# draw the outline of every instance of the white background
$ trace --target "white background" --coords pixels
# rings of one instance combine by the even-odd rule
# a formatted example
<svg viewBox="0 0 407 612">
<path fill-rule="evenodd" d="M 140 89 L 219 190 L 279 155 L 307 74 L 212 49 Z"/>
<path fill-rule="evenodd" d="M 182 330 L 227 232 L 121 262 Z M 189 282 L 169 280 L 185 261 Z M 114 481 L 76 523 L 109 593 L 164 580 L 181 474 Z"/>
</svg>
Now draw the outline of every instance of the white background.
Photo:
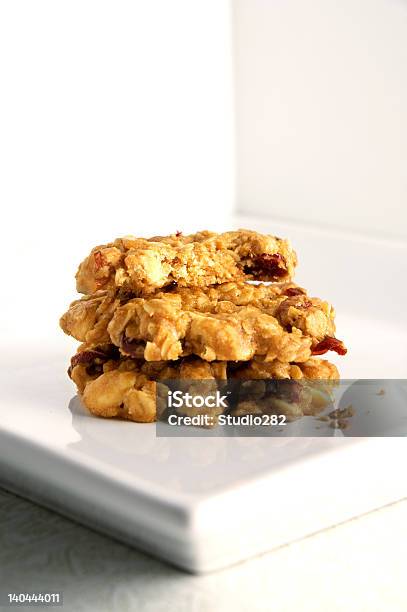
<svg viewBox="0 0 407 612">
<path fill-rule="evenodd" d="M 226 1 L 152 0 L 107 2 L 39 0 L 35 2 L 16 0 L 0 3 L 1 111 L 1 146 L 2 198 L 6 214 L 18 219 L 19 230 L 34 229 L 42 236 L 50 229 L 62 232 L 65 226 L 92 239 L 109 239 L 112 235 L 140 231 L 141 227 L 151 231 L 182 223 L 194 214 L 198 217 L 231 208 L 231 163 L 232 97 L 229 7 Z"/>
<path fill-rule="evenodd" d="M 237 188 L 239 209 L 307 223 L 359 231 L 382 236 L 407 237 L 407 1 L 401 0 L 233 0 L 236 44 L 237 160 Z"/>
<path fill-rule="evenodd" d="M 3 342 L 9 339 L 14 346 L 31 338 L 37 342 L 46 335 L 50 340 L 56 336 L 58 318 L 75 295 L 74 273 L 90 247 L 125 234 L 146 235 L 222 227 L 233 205 L 233 120 L 232 55 L 230 8 L 227 0 L 160 0 L 112 1 L 7 0 L 0 3 L 0 199 L 2 210 L 2 260 L 7 262 L 2 268 L 2 314 L 0 332 Z"/>
<path fill-rule="evenodd" d="M 2 237 L 12 249 L 44 240 L 53 248 L 69 237 L 72 252 L 77 241 L 81 256 L 91 244 L 125 233 L 144 233 L 222 225 L 237 200 L 239 210 L 277 218 L 407 239 L 407 1 L 401 0 L 315 0 L 306 3 L 299 0 L 172 0 L 99 2 L 6 0 L 0 4 L 0 199 L 7 236 Z M 237 196 L 232 188 L 235 175 Z"/>
</svg>

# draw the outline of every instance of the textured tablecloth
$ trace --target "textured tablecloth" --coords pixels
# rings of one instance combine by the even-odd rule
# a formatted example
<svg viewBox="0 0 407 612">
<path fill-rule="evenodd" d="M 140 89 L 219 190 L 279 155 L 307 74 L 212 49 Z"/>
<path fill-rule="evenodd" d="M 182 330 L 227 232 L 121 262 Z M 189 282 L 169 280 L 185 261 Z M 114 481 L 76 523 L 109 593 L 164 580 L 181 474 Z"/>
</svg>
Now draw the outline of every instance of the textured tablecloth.
<svg viewBox="0 0 407 612">
<path fill-rule="evenodd" d="M 96 533 L 54 513 L 4 491 L 0 490 L 0 588 L 2 592 L 63 591 L 64 608 L 46 608 L 73 611 L 124 612 L 131 609 L 140 612 L 210 612 L 226 611 L 329 612 L 354 610 L 360 612 L 406 611 L 407 607 L 406 569 L 407 565 L 407 500 L 393 504 L 225 570 L 204 576 L 191 576 L 157 560 Z M 14 608 L 38 610 L 43 608 Z M 297 509 L 301 513 L 301 499 Z"/>
</svg>

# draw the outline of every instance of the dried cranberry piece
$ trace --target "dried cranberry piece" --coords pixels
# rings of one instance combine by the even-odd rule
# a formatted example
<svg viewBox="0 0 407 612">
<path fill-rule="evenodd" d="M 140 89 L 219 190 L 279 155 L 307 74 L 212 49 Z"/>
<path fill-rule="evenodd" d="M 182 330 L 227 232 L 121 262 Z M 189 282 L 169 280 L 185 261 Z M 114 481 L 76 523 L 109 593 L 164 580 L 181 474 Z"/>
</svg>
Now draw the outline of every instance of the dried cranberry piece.
<svg viewBox="0 0 407 612">
<path fill-rule="evenodd" d="M 283 293 L 285 296 L 292 297 L 300 295 L 305 295 L 305 291 L 302 288 L 298 287 L 288 287 Z"/>
<path fill-rule="evenodd" d="M 78 353 L 71 358 L 71 368 L 72 368 L 79 364 L 88 364 L 92 363 L 95 359 L 99 358 L 105 360 L 109 358 L 104 352 L 96 350 L 90 350 L 88 351 L 83 351 Z"/>
<path fill-rule="evenodd" d="M 98 376 L 102 374 L 103 372 L 103 366 L 102 364 L 93 362 L 94 363 L 92 363 L 86 367 L 86 371 L 89 376 Z"/>
<path fill-rule="evenodd" d="M 94 350 L 88 351 L 83 351 L 75 355 L 71 358 L 71 362 L 68 371 L 68 376 L 71 377 L 72 370 L 79 364 L 85 364 L 89 365 L 93 364 L 96 358 L 106 360 L 105 352 Z"/>
<path fill-rule="evenodd" d="M 274 281 L 287 275 L 286 262 L 283 256 L 277 253 L 275 254 L 269 254 L 266 253 L 252 257 L 252 263 L 245 268 L 245 272 L 250 273 L 257 277 L 264 275 L 271 277 Z"/>
<path fill-rule="evenodd" d="M 340 355 L 344 355 L 348 352 L 343 342 L 335 338 L 328 336 L 326 336 L 323 340 L 316 345 L 312 350 L 312 355 L 321 355 L 331 350 L 335 352 Z"/>
<path fill-rule="evenodd" d="M 122 351 L 128 355 L 135 358 L 140 357 L 140 349 L 141 345 L 140 340 L 132 339 L 128 338 L 123 332 L 120 344 Z"/>
<path fill-rule="evenodd" d="M 89 364 L 98 359 L 104 361 L 111 359 L 118 359 L 120 356 L 119 350 L 116 346 L 112 345 L 107 345 L 105 349 L 105 347 L 92 350 L 82 351 L 78 353 L 71 358 L 71 366 L 72 368 L 79 364 Z"/>
<path fill-rule="evenodd" d="M 300 403 L 301 398 L 302 394 L 302 385 L 294 380 L 290 379 L 282 379 L 284 380 L 272 381 L 274 385 L 275 391 L 278 397 L 285 400 L 289 403 Z"/>
<path fill-rule="evenodd" d="M 104 266 L 106 265 L 106 260 L 101 251 L 97 251 L 94 253 L 95 269 L 98 270 Z"/>
<path fill-rule="evenodd" d="M 306 309 L 312 307 L 312 302 L 309 300 L 303 300 L 305 301 L 295 303 L 295 307 L 299 309 L 304 308 L 302 309 Z"/>
<path fill-rule="evenodd" d="M 120 359 L 120 352 L 118 347 L 114 345 L 110 345 L 108 349 L 108 350 L 103 351 L 106 357 L 106 359 L 112 360 L 116 360 Z"/>
<path fill-rule="evenodd" d="M 162 290 L 159 291 L 163 291 L 165 293 L 169 293 L 174 289 L 177 287 L 177 283 L 174 281 L 170 281 L 167 285 L 160 289 Z"/>
</svg>

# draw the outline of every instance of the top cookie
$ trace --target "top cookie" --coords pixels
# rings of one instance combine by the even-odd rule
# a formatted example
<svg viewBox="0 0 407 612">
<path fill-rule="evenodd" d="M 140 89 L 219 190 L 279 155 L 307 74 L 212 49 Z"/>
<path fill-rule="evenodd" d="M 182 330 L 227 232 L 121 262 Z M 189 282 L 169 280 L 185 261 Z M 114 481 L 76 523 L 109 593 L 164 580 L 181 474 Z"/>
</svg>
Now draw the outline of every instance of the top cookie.
<svg viewBox="0 0 407 612">
<path fill-rule="evenodd" d="M 95 247 L 88 256 L 80 265 L 76 275 L 77 289 L 80 293 L 91 294 L 100 289 L 109 289 L 122 288 L 138 295 L 148 294 L 158 289 L 175 283 L 181 287 L 193 286 L 200 287 L 239 280 L 288 281 L 293 275 L 297 259 L 289 241 L 269 235 L 264 235 L 253 231 L 241 229 L 220 234 L 204 231 L 185 236 L 180 233 L 162 237 L 138 238 L 130 236 L 117 239 L 111 243 Z"/>
</svg>

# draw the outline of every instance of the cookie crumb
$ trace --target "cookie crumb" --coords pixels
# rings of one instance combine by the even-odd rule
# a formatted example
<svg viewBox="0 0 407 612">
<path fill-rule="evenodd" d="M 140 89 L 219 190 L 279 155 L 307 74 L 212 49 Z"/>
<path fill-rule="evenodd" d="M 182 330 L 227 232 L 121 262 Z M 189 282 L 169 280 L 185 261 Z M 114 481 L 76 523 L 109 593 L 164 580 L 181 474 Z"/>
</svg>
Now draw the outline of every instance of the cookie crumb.
<svg viewBox="0 0 407 612">
<path fill-rule="evenodd" d="M 328 416 L 332 419 L 345 419 L 354 416 L 355 412 L 355 411 L 352 404 L 350 404 L 345 408 L 340 410 L 340 409 L 333 410 Z"/>
</svg>

